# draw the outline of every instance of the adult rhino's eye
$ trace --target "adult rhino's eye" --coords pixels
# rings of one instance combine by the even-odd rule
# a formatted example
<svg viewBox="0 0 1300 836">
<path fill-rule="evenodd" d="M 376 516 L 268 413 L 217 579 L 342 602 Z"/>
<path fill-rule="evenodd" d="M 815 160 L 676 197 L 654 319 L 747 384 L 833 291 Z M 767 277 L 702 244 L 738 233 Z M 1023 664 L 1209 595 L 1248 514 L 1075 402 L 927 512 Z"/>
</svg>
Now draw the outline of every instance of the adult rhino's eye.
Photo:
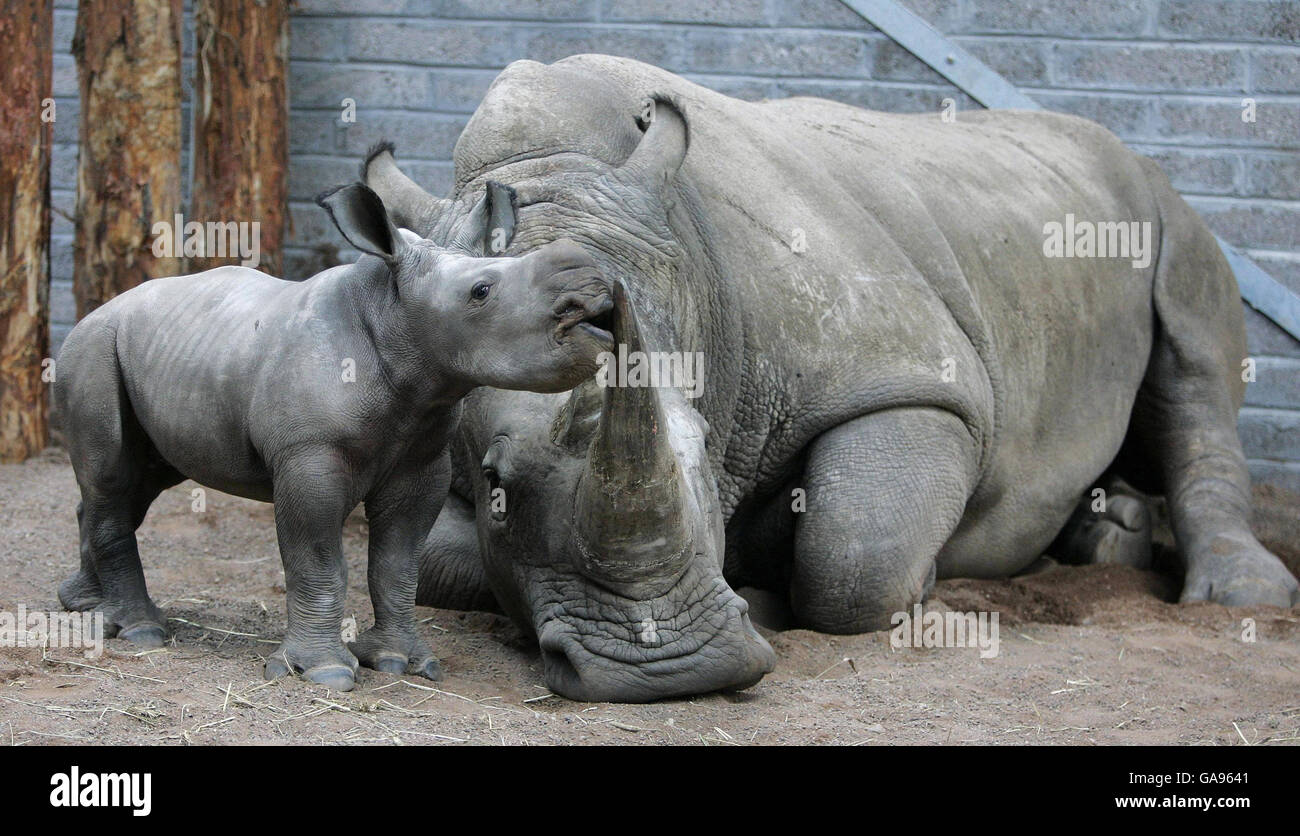
<svg viewBox="0 0 1300 836">
<path fill-rule="evenodd" d="M 471 291 L 471 298 L 477 301 L 481 301 L 487 298 L 491 289 L 491 284 L 486 282 L 478 282 L 473 287 Z"/>
</svg>

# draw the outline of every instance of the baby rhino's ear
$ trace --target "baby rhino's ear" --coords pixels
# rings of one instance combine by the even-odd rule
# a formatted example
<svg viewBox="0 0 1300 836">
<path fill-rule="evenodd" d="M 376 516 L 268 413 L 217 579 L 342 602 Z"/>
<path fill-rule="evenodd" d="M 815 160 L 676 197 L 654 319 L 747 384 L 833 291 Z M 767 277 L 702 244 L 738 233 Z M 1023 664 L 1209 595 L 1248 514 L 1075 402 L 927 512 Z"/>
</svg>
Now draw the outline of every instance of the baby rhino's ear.
<svg viewBox="0 0 1300 836">
<path fill-rule="evenodd" d="M 381 257 L 391 265 L 395 265 L 409 245 L 390 220 L 380 197 L 366 185 L 358 183 L 340 186 L 317 195 L 316 202 L 325 209 L 333 222 L 347 241 L 358 250 Z"/>
</svg>

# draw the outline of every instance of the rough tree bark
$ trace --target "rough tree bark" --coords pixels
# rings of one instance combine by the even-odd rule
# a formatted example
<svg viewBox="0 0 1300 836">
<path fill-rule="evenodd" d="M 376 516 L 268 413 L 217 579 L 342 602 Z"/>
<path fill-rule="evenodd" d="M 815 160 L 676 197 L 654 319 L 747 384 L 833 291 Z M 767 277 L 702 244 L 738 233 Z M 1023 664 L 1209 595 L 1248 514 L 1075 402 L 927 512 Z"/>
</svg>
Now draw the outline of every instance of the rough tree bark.
<svg viewBox="0 0 1300 836">
<path fill-rule="evenodd" d="M 277 276 L 282 275 L 282 249 L 287 214 L 288 100 L 287 88 L 289 23 L 288 0 L 264 0 L 241 4 L 210 0 L 195 0 L 196 60 L 194 95 L 195 120 L 191 217 L 200 222 L 260 224 L 260 269 Z M 228 254 L 225 258 L 208 255 L 188 260 L 191 271 L 239 262 L 239 256 Z"/>
<path fill-rule="evenodd" d="M 49 159 L 52 113 L 52 10 L 47 0 L 10 0 L 0 21 L 0 114 L 0 462 L 20 461 L 42 450 L 48 441 L 48 397 L 42 378 L 42 362 L 48 353 L 49 331 L 48 293 Z"/>
<path fill-rule="evenodd" d="M 113 297 L 146 279 L 180 273 L 180 258 L 155 256 L 153 226 L 157 221 L 171 224 L 180 210 L 181 108 L 181 40 L 182 0 L 80 0 L 73 49 L 79 68 L 81 111 L 74 282 L 78 319 Z"/>
</svg>

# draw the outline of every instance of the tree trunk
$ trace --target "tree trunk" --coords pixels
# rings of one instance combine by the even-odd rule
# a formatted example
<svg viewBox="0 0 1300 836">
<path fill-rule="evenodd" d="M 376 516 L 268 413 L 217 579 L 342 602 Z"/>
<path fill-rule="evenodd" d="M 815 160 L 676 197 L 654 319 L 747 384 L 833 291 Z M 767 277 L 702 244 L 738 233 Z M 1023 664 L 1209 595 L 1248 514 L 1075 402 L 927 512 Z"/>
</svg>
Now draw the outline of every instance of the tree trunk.
<svg viewBox="0 0 1300 836">
<path fill-rule="evenodd" d="M 10 0 L 0 21 L 0 112 L 0 462 L 20 461 L 44 449 L 48 439 L 48 396 L 42 377 L 42 363 L 49 350 L 49 170 L 52 111 L 52 10 L 47 0 Z"/>
<path fill-rule="evenodd" d="M 195 221 L 225 223 L 258 224 L 260 242 L 254 265 L 273 275 L 281 275 L 284 232 L 287 214 L 288 102 L 287 88 L 289 23 L 288 0 L 262 0 L 256 3 L 232 3 L 219 0 L 195 0 L 196 62 L 194 93 L 195 119 L 191 216 Z M 191 271 L 250 260 L 227 249 L 225 256 L 209 252 L 188 262 Z"/>
<path fill-rule="evenodd" d="M 180 210 L 181 108 L 181 39 L 182 0 L 80 0 L 73 49 L 79 68 L 81 111 L 74 280 L 78 319 L 113 297 L 147 279 L 180 273 L 180 255 L 163 248 L 155 252 L 155 224 L 164 222 L 170 227 Z"/>
</svg>

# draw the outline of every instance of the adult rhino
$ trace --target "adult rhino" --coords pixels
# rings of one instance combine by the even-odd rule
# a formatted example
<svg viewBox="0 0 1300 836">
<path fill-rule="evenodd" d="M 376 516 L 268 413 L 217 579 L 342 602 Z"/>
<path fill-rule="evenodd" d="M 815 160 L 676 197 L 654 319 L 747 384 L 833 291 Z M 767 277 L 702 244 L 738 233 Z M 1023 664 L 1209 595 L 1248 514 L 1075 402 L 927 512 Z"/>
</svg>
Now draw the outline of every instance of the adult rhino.
<svg viewBox="0 0 1300 836">
<path fill-rule="evenodd" d="M 567 396 L 477 390 L 464 403 L 452 493 L 425 545 L 419 601 L 433 607 L 503 609 L 539 639 L 548 686 L 573 699 L 635 701 L 748 686 L 772 668 L 775 654 L 753 628 L 737 587 L 767 589 L 788 602 L 793 624 L 837 634 L 876 630 L 926 595 L 937 577 L 1001 577 L 1034 563 L 1067 523 L 1081 495 L 1109 472 L 1167 496 L 1186 573 L 1182 599 L 1287 606 L 1296 599 L 1296 579 L 1250 534 L 1248 476 L 1235 427 L 1246 347 L 1237 285 L 1210 232 L 1157 168 L 1093 122 L 1051 113 L 976 112 L 946 123 L 938 116 L 876 113 L 810 97 L 752 103 L 720 95 L 655 67 L 622 58 L 583 54 L 554 63 L 516 62 L 497 78 L 455 146 L 455 193 L 446 201 L 430 197 L 400 172 L 387 146 L 369 155 L 363 173 L 400 223 L 438 242 L 460 234 L 487 181 L 511 185 L 517 197 L 494 208 L 491 231 L 516 255 L 566 236 L 582 243 L 623 286 L 613 325 L 619 342 L 650 351 L 704 352 L 704 395 L 692 401 L 682 389 L 581 386 Z M 1047 257 L 1043 230 L 1069 213 L 1079 220 L 1149 223 L 1153 252 L 1120 258 Z"/>
</svg>

